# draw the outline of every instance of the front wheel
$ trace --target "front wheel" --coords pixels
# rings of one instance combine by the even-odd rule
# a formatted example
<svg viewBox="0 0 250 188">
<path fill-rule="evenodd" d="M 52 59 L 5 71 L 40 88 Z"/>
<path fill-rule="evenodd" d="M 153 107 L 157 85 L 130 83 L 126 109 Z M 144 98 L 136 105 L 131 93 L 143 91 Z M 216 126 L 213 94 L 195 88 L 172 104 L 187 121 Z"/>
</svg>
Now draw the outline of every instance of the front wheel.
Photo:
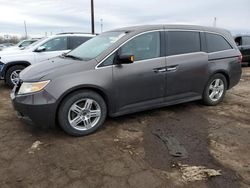
<svg viewBox="0 0 250 188">
<path fill-rule="evenodd" d="M 88 90 L 82 90 L 84 91 L 79 91 L 72 94 L 65 98 L 62 103 L 59 109 L 58 117 L 59 123 L 62 129 L 67 133 L 73 136 L 81 136 L 86 135 L 92 133 L 102 126 L 106 118 L 107 112 L 107 108 L 105 102 L 101 96 L 95 92 Z"/>
<path fill-rule="evenodd" d="M 216 74 L 212 76 L 208 82 L 203 93 L 203 103 L 206 105 L 213 106 L 219 104 L 223 99 L 225 95 L 227 87 L 227 81 L 224 75 L 220 74 Z"/>
<path fill-rule="evenodd" d="M 17 82 L 19 77 L 20 72 L 27 67 L 23 66 L 24 65 L 16 65 L 14 66 L 13 66 L 7 70 L 5 80 L 6 80 L 6 84 L 10 87 L 13 88 Z"/>
</svg>

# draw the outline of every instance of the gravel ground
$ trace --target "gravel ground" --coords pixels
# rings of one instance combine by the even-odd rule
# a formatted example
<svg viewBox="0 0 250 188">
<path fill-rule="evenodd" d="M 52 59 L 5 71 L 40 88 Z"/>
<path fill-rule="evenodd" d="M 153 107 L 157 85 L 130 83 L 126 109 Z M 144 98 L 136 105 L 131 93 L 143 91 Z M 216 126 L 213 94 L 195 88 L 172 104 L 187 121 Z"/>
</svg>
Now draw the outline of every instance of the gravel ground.
<svg viewBox="0 0 250 188">
<path fill-rule="evenodd" d="M 245 66 L 240 84 L 227 92 L 224 102 L 215 107 L 202 106 L 199 102 L 193 102 L 120 117 L 107 120 L 104 127 L 96 133 L 85 137 L 75 138 L 68 136 L 61 129 L 46 130 L 29 126 L 17 119 L 11 105 L 9 96 L 10 90 L 0 81 L 0 187 L 79 187 L 83 188 L 100 187 L 116 188 L 129 187 L 145 188 L 168 187 L 206 187 L 236 188 L 241 187 L 245 188 L 250 187 L 250 69 Z"/>
</svg>

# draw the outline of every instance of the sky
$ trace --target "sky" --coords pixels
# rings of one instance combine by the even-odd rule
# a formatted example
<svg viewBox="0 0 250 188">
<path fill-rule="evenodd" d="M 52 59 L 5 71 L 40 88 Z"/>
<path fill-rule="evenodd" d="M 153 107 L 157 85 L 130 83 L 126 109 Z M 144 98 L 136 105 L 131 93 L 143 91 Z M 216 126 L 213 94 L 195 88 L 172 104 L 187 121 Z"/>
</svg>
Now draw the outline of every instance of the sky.
<svg viewBox="0 0 250 188">
<path fill-rule="evenodd" d="M 97 34 L 101 32 L 101 18 L 103 21 L 103 31 L 129 26 L 151 24 L 187 24 L 209 26 L 213 26 L 215 16 L 217 19 L 216 26 L 228 29 L 234 34 L 243 33 L 250 33 L 250 0 L 161 0 L 104 0 L 94 0 L 95 8 L 95 25 Z M 48 35 L 63 32 L 91 32 L 90 19 L 90 0 L 0 0 L 0 35 L 11 34 L 24 35 L 24 20 L 26 21 L 28 36 L 44 36 L 46 31 Z"/>
</svg>

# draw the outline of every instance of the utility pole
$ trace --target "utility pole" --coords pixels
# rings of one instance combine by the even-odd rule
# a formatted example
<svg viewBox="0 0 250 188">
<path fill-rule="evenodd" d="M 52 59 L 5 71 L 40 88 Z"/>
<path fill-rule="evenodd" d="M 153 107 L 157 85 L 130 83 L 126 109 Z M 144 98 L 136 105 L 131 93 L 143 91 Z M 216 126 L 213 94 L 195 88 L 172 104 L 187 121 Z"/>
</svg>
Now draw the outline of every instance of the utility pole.
<svg viewBox="0 0 250 188">
<path fill-rule="evenodd" d="M 213 27 L 216 27 L 217 25 L 217 18 L 215 16 L 214 19 Z"/>
<path fill-rule="evenodd" d="M 91 0 L 91 22 L 92 34 L 95 34 L 95 30 L 94 19 L 94 0 Z"/>
<path fill-rule="evenodd" d="M 27 39 L 27 32 L 26 21 L 24 19 L 24 23 L 25 35 L 25 39 Z"/>
<path fill-rule="evenodd" d="M 101 25 L 101 34 L 103 31 L 103 19 L 100 19 Z"/>
</svg>

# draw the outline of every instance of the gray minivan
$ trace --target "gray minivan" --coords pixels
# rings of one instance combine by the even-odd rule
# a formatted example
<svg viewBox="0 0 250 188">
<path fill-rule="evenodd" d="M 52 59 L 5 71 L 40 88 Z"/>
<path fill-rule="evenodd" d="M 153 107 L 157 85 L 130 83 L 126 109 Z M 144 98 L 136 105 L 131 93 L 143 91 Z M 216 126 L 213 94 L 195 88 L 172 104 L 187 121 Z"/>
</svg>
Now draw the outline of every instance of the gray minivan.
<svg viewBox="0 0 250 188">
<path fill-rule="evenodd" d="M 20 73 L 20 78 L 11 95 L 14 107 L 19 117 L 33 122 L 42 126 L 53 126 L 57 124 L 70 135 L 79 136 L 91 133 L 98 129 L 104 122 L 107 115 L 112 117 L 144 110 L 196 100 L 202 100 L 205 105 L 216 105 L 222 101 L 227 90 L 236 85 L 241 77 L 241 55 L 231 35 L 227 30 L 207 27 L 178 25 L 157 25 L 153 26 L 141 26 L 118 29 L 106 32 L 88 41 L 72 51 L 59 57 L 54 58 L 42 63 L 30 66 Z"/>
</svg>

